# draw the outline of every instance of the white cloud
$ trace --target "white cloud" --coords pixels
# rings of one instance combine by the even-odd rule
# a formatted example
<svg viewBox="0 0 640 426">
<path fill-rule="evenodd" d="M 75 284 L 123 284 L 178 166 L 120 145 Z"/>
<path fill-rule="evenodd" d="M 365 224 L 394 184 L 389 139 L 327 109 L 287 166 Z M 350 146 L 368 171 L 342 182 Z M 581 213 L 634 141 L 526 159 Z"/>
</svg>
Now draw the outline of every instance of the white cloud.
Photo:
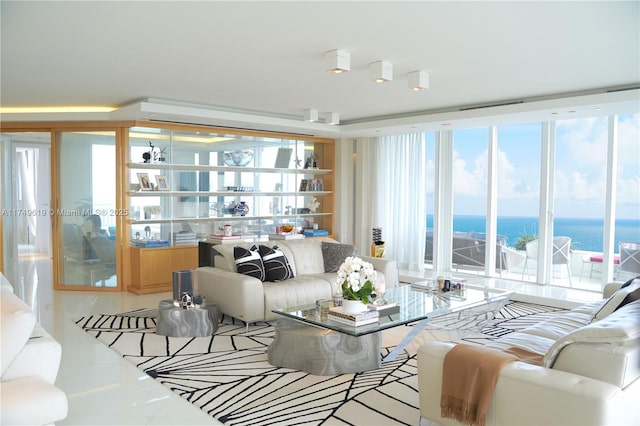
<svg viewBox="0 0 640 426">
<path fill-rule="evenodd" d="M 563 216 L 600 217 L 604 214 L 603 207 L 606 189 L 608 130 L 608 117 L 588 118 L 590 119 L 568 120 L 558 122 L 556 134 L 556 172 L 554 185 L 557 214 Z M 618 120 L 617 216 L 636 218 L 640 212 L 640 114 Z M 528 200 L 537 204 L 539 193 L 539 164 L 528 164 L 525 158 L 508 158 L 507 150 L 498 152 L 498 188 L 499 199 L 505 205 L 508 200 Z M 486 198 L 488 151 L 485 149 L 474 158 L 463 158 L 460 152 L 454 150 L 454 188 L 456 196 Z M 504 211 L 505 216 L 512 213 Z"/>
<path fill-rule="evenodd" d="M 459 152 L 454 151 L 453 172 L 453 178 L 454 190 L 456 195 L 462 195 L 477 196 L 480 194 L 486 194 L 487 181 L 486 177 L 487 161 L 486 151 L 475 159 L 473 169 L 468 169 L 466 160 L 460 157 Z"/>
</svg>

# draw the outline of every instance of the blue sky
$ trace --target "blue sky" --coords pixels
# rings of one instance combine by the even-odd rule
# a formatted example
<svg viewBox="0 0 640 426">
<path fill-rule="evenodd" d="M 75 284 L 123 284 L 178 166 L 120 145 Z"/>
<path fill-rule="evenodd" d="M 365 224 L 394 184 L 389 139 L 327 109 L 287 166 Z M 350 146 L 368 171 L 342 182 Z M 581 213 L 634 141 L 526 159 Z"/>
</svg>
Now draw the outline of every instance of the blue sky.
<svg viewBox="0 0 640 426">
<path fill-rule="evenodd" d="M 555 217 L 584 218 L 603 218 L 604 212 L 608 118 L 603 116 L 594 118 L 558 121 L 556 127 L 556 150 Z M 536 123 L 518 125 L 500 126 L 498 138 L 498 177 L 498 216 L 538 216 L 541 125 Z M 484 215 L 486 211 L 487 128 L 455 130 L 454 134 L 454 215 Z M 616 218 L 636 219 L 640 218 L 640 114 L 619 117 L 619 133 Z M 428 135 L 429 152 L 429 172 L 433 177 L 433 134 Z"/>
</svg>

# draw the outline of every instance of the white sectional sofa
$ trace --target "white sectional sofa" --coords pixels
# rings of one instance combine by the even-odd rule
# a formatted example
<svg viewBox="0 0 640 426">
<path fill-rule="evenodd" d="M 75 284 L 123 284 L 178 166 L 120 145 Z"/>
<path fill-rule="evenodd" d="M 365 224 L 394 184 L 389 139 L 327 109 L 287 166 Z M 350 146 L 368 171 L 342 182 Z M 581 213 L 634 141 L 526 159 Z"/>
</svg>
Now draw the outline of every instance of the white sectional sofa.
<svg viewBox="0 0 640 426">
<path fill-rule="evenodd" d="M 330 299 L 338 289 L 335 272 L 325 272 L 322 246 L 322 242 L 338 244 L 335 240 L 327 238 L 308 238 L 297 240 L 281 240 L 258 243 L 241 243 L 236 245 L 248 248 L 253 245 L 263 244 L 269 246 L 277 245 L 285 255 L 292 269 L 294 277 L 283 281 L 263 282 L 256 278 L 238 273 L 234 257 L 234 245 L 214 245 L 214 267 L 204 266 L 197 269 L 198 293 L 206 298 L 207 303 L 216 303 L 220 312 L 248 323 L 259 321 L 276 319 L 277 315 L 271 311 L 276 308 L 314 303 L 319 299 Z M 382 258 L 359 256 L 373 265 L 379 275 L 384 278 L 386 287 L 390 288 L 398 285 L 398 273 L 396 261 Z"/>
<path fill-rule="evenodd" d="M 1 292 L 0 303 L 1 353 L 0 402 L 0 425 L 43 425 L 62 420 L 67 416 L 68 406 L 66 394 L 54 385 L 61 359 L 61 345 L 38 324 L 35 315 L 28 306 L 13 293 L 13 287 L 0 272 Z"/>
<path fill-rule="evenodd" d="M 486 420 L 488 425 L 640 425 L 640 300 L 631 301 L 640 294 L 640 279 L 636 279 L 628 287 L 619 290 L 603 301 L 584 305 L 518 332 L 506 335 L 489 345 L 501 350 L 513 347 L 544 355 L 543 366 L 536 366 L 518 361 L 507 364 L 501 371 Z M 431 342 L 418 349 L 418 363 L 419 396 L 421 423 L 458 424 L 455 420 L 441 417 L 440 404 L 443 364 L 446 353 L 454 347 L 453 343 Z M 635 291 L 633 295 L 626 299 L 627 304 L 616 309 L 628 294 Z M 611 288 L 609 284 L 605 290 L 605 297 Z"/>
</svg>

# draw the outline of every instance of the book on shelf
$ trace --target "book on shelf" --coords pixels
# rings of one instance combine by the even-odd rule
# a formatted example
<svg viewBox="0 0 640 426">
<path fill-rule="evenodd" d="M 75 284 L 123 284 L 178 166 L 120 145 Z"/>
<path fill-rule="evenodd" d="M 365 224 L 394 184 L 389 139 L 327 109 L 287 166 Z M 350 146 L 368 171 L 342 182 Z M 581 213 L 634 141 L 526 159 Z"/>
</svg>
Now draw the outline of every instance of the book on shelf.
<svg viewBox="0 0 640 426">
<path fill-rule="evenodd" d="M 243 240 L 241 239 L 225 239 L 227 240 L 219 239 L 209 238 L 205 241 L 208 243 L 215 244 L 237 244 L 243 242 Z"/>
<path fill-rule="evenodd" d="M 328 318 L 337 322 L 356 326 L 370 324 L 378 322 L 379 316 L 379 312 L 370 310 L 365 311 L 357 313 L 350 313 L 344 312 L 343 307 L 334 307 L 329 310 L 328 314 Z"/>
<path fill-rule="evenodd" d="M 238 234 L 227 235 L 217 234 L 212 234 L 207 238 L 212 239 L 227 240 L 240 239 L 241 239 L 242 235 Z"/>
<path fill-rule="evenodd" d="M 193 245 L 197 243 L 196 233 L 192 232 L 182 231 L 183 232 L 170 233 L 171 239 L 174 246 Z"/>
<path fill-rule="evenodd" d="M 171 236 L 173 240 L 192 240 L 196 239 L 196 233 L 194 232 L 179 232 L 175 233 L 170 233 Z"/>
<path fill-rule="evenodd" d="M 132 240 L 132 244 L 134 247 L 143 248 L 169 247 L 169 241 L 167 240 Z"/>
<path fill-rule="evenodd" d="M 288 240 L 303 239 L 306 237 L 302 234 L 294 233 L 296 234 L 269 234 L 269 240 Z"/>
<path fill-rule="evenodd" d="M 304 235 L 313 237 L 314 236 L 328 236 L 328 230 L 322 229 L 304 229 L 303 232 Z"/>
<path fill-rule="evenodd" d="M 252 242 L 256 240 L 256 235 L 252 234 L 235 234 L 231 237 L 227 237 L 216 235 L 211 235 L 207 237 L 206 242 L 213 244 L 236 244 L 244 242 Z"/>
</svg>

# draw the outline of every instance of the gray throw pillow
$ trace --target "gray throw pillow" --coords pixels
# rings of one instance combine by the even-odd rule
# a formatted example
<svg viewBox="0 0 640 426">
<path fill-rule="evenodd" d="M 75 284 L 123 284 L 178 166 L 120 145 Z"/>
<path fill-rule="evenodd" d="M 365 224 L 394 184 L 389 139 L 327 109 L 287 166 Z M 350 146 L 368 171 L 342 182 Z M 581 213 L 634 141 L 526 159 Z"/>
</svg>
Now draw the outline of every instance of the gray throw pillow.
<svg viewBox="0 0 640 426">
<path fill-rule="evenodd" d="M 356 254 L 356 248 L 352 245 L 326 242 L 322 242 L 322 252 L 325 272 L 337 272 L 346 257 L 353 256 Z"/>
</svg>

